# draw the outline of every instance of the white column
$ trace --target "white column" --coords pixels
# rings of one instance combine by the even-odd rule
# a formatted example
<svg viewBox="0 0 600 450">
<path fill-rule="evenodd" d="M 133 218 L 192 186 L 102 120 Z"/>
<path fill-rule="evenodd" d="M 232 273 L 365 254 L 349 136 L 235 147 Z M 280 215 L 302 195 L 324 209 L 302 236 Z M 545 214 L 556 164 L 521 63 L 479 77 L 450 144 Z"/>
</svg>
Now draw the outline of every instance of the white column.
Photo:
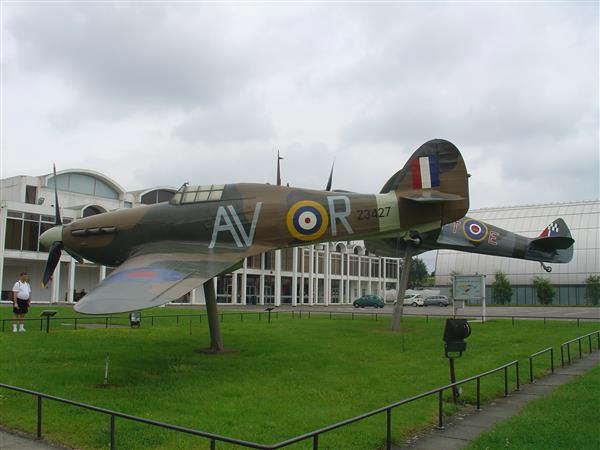
<svg viewBox="0 0 600 450">
<path fill-rule="evenodd" d="M 397 280 L 396 287 L 397 292 L 399 288 L 400 272 L 400 259 L 396 259 L 396 282 Z"/>
<path fill-rule="evenodd" d="M 372 259 L 369 255 L 368 260 L 368 294 L 371 295 L 372 293 Z"/>
<path fill-rule="evenodd" d="M 240 295 L 241 303 L 244 305 L 248 304 L 247 303 L 246 292 L 247 294 L 247 258 L 245 258 L 243 262 L 242 270 L 241 291 Z"/>
<path fill-rule="evenodd" d="M 325 243 L 324 264 L 324 302 L 327 307 L 330 303 L 331 299 L 331 262 L 330 260 L 331 256 L 329 243 Z"/>
<path fill-rule="evenodd" d="M 382 281 L 382 257 L 379 257 L 379 270 L 378 289 L 378 294 L 381 294 L 382 289 L 381 285 Z"/>
<path fill-rule="evenodd" d="M 345 303 L 344 292 L 345 292 L 344 287 L 344 255 L 342 251 L 341 255 L 340 264 L 340 270 L 339 291 L 339 299 L 340 303 Z"/>
<path fill-rule="evenodd" d="M 275 306 L 281 306 L 281 250 L 276 250 L 275 253 L 275 297 L 274 302 L 275 300 Z"/>
<path fill-rule="evenodd" d="M 351 253 L 347 252 L 347 263 L 346 278 L 347 288 L 346 292 L 347 296 L 347 303 L 350 304 L 351 302 L 351 297 L 350 299 L 351 294 L 350 283 L 350 271 L 351 257 Z"/>
<path fill-rule="evenodd" d="M 315 272 L 314 283 L 315 284 L 314 291 L 314 304 L 318 304 L 319 300 L 319 252 L 318 247 L 315 251 L 314 274 Z"/>
<path fill-rule="evenodd" d="M 71 257 L 68 266 L 69 267 L 68 280 L 67 303 L 74 303 L 75 276 L 76 264 L 75 259 Z"/>
<path fill-rule="evenodd" d="M 362 264 L 360 255 L 358 255 L 358 297 L 361 297 L 362 295 L 361 282 L 361 275 L 362 269 L 361 264 Z"/>
<path fill-rule="evenodd" d="M 214 277 L 212 280 L 215 292 L 215 301 L 218 301 L 217 282 L 218 281 L 217 277 Z"/>
<path fill-rule="evenodd" d="M 99 283 L 103 281 L 106 277 L 106 266 L 100 266 L 99 269 L 99 276 L 98 281 Z"/>
<path fill-rule="evenodd" d="M 265 257 L 264 253 L 262 254 L 261 255 L 261 271 L 260 276 L 259 297 L 259 304 L 264 305 L 265 303 L 264 293 L 265 291 L 264 287 L 265 281 L 265 277 L 264 273 L 265 269 Z"/>
<path fill-rule="evenodd" d="M 190 292 L 190 298 L 189 296 L 190 302 L 190 304 L 196 304 L 197 302 L 197 294 L 196 289 L 192 289 Z"/>
<path fill-rule="evenodd" d="M 51 302 L 55 303 L 59 301 L 60 301 L 60 268 L 61 264 L 60 261 L 59 261 L 54 272 L 52 276 L 52 283 Z"/>
<path fill-rule="evenodd" d="M 6 231 L 7 219 L 7 206 L 3 201 L 0 205 L 0 285 L 3 280 L 3 270 L 4 262 L 5 244 Z"/>
<path fill-rule="evenodd" d="M 232 304 L 236 304 L 237 302 L 238 284 L 238 280 L 237 271 L 235 271 L 231 274 L 232 278 Z"/>
<path fill-rule="evenodd" d="M 297 283 L 298 277 L 297 279 L 298 265 L 298 248 L 294 246 L 293 250 L 293 254 L 292 277 L 292 293 L 291 291 L 292 299 L 292 306 L 297 306 Z"/>
<path fill-rule="evenodd" d="M 305 291 L 304 287 L 305 271 L 306 270 L 305 265 L 305 251 L 304 247 L 300 247 L 299 251 L 301 255 L 301 259 L 300 264 L 301 268 L 300 287 L 299 298 L 299 302 L 302 306 L 304 303 L 304 297 Z"/>
<path fill-rule="evenodd" d="M 311 306 L 314 302 L 314 280 L 315 270 L 314 257 L 315 259 L 314 245 L 311 244 L 309 254 L 310 252 L 309 259 L 309 281 L 308 285 L 309 289 L 308 296 L 308 302 Z"/>
<path fill-rule="evenodd" d="M 387 266 L 386 268 L 387 263 L 387 259 L 388 258 L 384 257 L 382 258 L 383 264 L 383 279 L 382 292 L 380 293 L 381 297 L 385 300 L 386 287 L 387 277 Z"/>
</svg>

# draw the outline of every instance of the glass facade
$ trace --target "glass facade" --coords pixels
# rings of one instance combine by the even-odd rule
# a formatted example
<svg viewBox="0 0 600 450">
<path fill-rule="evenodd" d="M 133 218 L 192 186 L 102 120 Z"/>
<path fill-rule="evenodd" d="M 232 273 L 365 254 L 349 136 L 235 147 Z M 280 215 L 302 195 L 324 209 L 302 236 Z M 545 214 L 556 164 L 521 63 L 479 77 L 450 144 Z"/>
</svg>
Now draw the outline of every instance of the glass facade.
<svg viewBox="0 0 600 450">
<path fill-rule="evenodd" d="M 55 177 L 49 177 L 47 185 L 50 188 L 54 188 L 55 184 L 59 190 L 61 190 L 75 193 L 112 199 L 119 199 L 119 193 L 112 187 L 103 181 L 92 176 L 80 173 L 69 173 L 65 174 L 62 174 Z"/>
<path fill-rule="evenodd" d="M 39 236 L 44 232 L 54 226 L 54 217 L 50 216 L 14 211 L 8 211 L 6 224 L 5 249 L 27 251 L 40 251 L 44 252 L 48 250 L 39 245 Z M 72 219 L 64 217 L 63 222 L 68 224 Z"/>
<path fill-rule="evenodd" d="M 537 237 L 546 226 L 559 217 L 565 221 L 575 241 L 573 260 L 566 264 L 550 264 L 552 272 L 548 273 L 543 270 L 538 262 L 516 259 L 473 254 L 450 250 L 439 250 L 436 265 L 436 285 L 442 286 L 451 284 L 450 277 L 452 273 L 470 274 L 475 273 L 486 274 L 488 289 L 497 271 L 505 273 L 513 286 L 513 303 L 522 304 L 535 304 L 537 300 L 532 285 L 532 278 L 539 275 L 549 280 L 557 290 L 552 304 L 572 305 L 585 304 L 585 280 L 588 276 L 600 273 L 600 201 L 594 201 L 482 209 L 469 212 L 469 216 L 530 238 Z"/>
</svg>

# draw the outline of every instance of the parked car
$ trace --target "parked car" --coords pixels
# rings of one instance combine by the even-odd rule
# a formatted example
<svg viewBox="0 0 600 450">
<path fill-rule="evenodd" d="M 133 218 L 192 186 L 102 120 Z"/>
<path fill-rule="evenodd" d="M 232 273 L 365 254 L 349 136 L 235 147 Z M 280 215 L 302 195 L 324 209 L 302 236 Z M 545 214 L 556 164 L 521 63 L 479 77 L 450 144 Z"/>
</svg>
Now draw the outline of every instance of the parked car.
<svg viewBox="0 0 600 450">
<path fill-rule="evenodd" d="M 424 302 L 424 306 L 438 306 L 443 307 L 441 306 L 447 307 L 450 303 L 448 297 L 443 295 L 434 295 L 436 296 L 431 296 L 425 299 Z"/>
<path fill-rule="evenodd" d="M 403 304 L 405 306 L 423 306 L 424 302 L 422 296 L 419 294 L 409 294 L 404 297 Z"/>
<path fill-rule="evenodd" d="M 353 301 L 353 306 L 356 308 L 362 308 L 371 306 L 377 308 L 384 308 L 384 301 L 380 296 L 376 295 L 365 295 Z"/>
</svg>

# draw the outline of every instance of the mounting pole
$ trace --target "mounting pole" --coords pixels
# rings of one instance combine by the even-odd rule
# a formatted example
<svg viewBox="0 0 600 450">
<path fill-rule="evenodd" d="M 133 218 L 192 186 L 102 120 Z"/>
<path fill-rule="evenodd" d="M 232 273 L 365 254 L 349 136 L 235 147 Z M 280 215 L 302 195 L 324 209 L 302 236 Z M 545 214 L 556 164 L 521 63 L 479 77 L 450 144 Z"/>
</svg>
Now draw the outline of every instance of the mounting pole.
<svg viewBox="0 0 600 450">
<path fill-rule="evenodd" d="M 215 288 L 212 278 L 204 283 L 203 287 L 205 296 L 207 313 L 210 333 L 210 346 L 207 350 L 207 352 L 217 354 L 224 350 L 220 330 L 220 323 L 219 325 Z"/>
</svg>

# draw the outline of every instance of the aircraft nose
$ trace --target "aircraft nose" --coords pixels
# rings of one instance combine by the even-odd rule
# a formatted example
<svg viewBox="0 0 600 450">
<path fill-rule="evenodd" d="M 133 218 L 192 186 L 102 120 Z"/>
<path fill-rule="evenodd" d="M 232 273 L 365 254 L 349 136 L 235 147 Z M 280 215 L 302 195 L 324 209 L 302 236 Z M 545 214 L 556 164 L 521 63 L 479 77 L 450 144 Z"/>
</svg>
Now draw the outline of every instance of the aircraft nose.
<svg viewBox="0 0 600 450">
<path fill-rule="evenodd" d="M 57 225 L 45 231 L 40 237 L 40 244 L 47 249 L 51 247 L 54 242 L 58 241 L 62 241 L 62 233 L 63 225 Z"/>
</svg>

